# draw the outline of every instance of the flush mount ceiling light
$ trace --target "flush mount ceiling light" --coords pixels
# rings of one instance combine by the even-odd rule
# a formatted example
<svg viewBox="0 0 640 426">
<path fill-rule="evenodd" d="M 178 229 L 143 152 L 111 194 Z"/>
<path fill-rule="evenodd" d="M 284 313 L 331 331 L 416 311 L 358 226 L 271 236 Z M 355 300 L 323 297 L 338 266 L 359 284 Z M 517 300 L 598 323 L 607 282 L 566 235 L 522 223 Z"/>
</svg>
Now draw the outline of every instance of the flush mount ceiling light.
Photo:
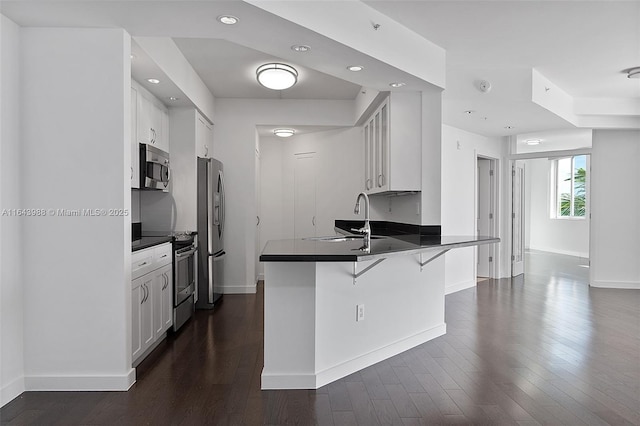
<svg viewBox="0 0 640 426">
<path fill-rule="evenodd" d="M 284 138 L 287 138 L 292 136 L 295 134 L 295 130 L 291 129 L 275 129 L 273 132 L 276 136 Z"/>
<path fill-rule="evenodd" d="M 147 79 L 148 82 L 152 84 L 159 84 L 160 82 L 160 80 L 154 78 L 151 78 Z"/>
<path fill-rule="evenodd" d="M 406 85 L 406 83 L 400 82 L 393 82 L 388 85 L 394 88 L 398 88 Z"/>
<path fill-rule="evenodd" d="M 311 47 L 307 45 L 294 45 L 290 47 L 292 48 L 291 49 L 297 52 L 303 53 L 311 50 Z"/>
<path fill-rule="evenodd" d="M 283 90 L 292 87 L 297 81 L 298 73 L 296 69 L 289 65 L 278 63 L 268 63 L 259 67 L 256 72 L 258 82 L 265 87 L 274 90 Z"/>
<path fill-rule="evenodd" d="M 364 68 L 363 66 L 357 65 L 350 65 L 352 66 L 348 66 L 347 68 L 349 71 L 356 72 L 362 71 Z"/>
<path fill-rule="evenodd" d="M 539 145 L 541 142 L 541 140 L 537 139 L 529 139 L 531 140 L 526 140 L 526 144 L 529 145 Z"/>
<path fill-rule="evenodd" d="M 240 19 L 232 15 L 221 15 L 217 17 L 217 20 L 223 24 L 228 25 L 233 25 L 238 23 Z"/>
<path fill-rule="evenodd" d="M 640 78 L 640 67 L 636 67 L 632 68 L 627 71 L 628 75 L 627 77 L 629 78 L 633 78 L 637 79 Z"/>
</svg>

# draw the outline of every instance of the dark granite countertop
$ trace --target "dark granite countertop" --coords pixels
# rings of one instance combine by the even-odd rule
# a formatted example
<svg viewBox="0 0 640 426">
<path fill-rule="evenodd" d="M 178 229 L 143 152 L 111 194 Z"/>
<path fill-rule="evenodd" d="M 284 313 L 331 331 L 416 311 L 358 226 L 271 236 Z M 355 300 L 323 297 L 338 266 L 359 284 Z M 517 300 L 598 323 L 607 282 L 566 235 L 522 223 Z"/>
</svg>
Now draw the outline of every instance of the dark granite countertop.
<svg viewBox="0 0 640 426">
<path fill-rule="evenodd" d="M 171 242 L 173 237 L 169 235 L 162 236 L 143 236 L 140 238 L 132 241 L 132 252 L 152 247 L 156 245 L 162 244 L 167 242 Z"/>
<path fill-rule="evenodd" d="M 500 242 L 499 238 L 483 236 L 453 236 L 409 234 L 391 237 L 385 236 L 372 237 L 370 249 L 368 252 L 362 250 L 363 240 L 345 241 L 336 242 L 314 239 L 272 240 L 268 241 L 260 257 L 261 262 L 317 262 L 366 261 L 400 255 L 409 255 L 436 249 L 448 250 L 453 248 L 473 246 Z"/>
</svg>

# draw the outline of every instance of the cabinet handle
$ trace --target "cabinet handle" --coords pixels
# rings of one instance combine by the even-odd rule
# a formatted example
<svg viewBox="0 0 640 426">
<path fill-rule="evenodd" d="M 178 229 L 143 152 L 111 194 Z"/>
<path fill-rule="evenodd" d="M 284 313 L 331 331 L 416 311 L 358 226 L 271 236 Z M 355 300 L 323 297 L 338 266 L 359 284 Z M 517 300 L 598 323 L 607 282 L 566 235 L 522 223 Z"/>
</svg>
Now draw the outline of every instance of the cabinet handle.
<svg viewBox="0 0 640 426">
<path fill-rule="evenodd" d="M 143 296 L 141 303 L 142 304 L 144 304 L 146 300 L 147 294 L 146 288 L 145 284 L 142 284 Z"/>
<path fill-rule="evenodd" d="M 379 175 L 378 176 L 377 183 L 379 187 L 382 187 L 383 185 L 383 175 L 381 174 Z"/>
<path fill-rule="evenodd" d="M 144 262 L 140 264 L 138 264 L 138 267 L 141 267 L 147 264 L 146 260 L 145 262 Z"/>
<path fill-rule="evenodd" d="M 169 255 L 165 254 L 160 257 L 163 258 L 164 258 L 168 256 Z"/>
<path fill-rule="evenodd" d="M 371 184 L 372 180 L 370 178 L 366 179 L 366 181 L 365 186 L 366 190 L 370 190 L 371 188 Z"/>
<path fill-rule="evenodd" d="M 131 179 L 133 179 L 133 167 L 131 167 Z"/>
<path fill-rule="evenodd" d="M 261 217 L 257 216 L 257 221 L 256 226 L 259 226 L 260 222 L 260 218 Z"/>
<path fill-rule="evenodd" d="M 314 215 L 312 218 L 312 225 L 314 226 L 316 225 L 315 221 L 316 217 Z"/>
</svg>

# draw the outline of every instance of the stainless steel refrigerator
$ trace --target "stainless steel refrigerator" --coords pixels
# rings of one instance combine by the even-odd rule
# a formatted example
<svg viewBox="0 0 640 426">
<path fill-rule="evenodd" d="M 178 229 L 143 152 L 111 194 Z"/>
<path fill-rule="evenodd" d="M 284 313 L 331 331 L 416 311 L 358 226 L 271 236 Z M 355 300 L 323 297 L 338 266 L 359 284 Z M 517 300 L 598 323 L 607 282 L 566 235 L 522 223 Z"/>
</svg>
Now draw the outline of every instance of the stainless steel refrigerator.
<svg viewBox="0 0 640 426">
<path fill-rule="evenodd" d="M 224 275 L 224 262 L 225 256 L 224 245 L 225 199 L 223 165 L 220 161 L 210 158 L 198 158 L 197 163 L 197 226 L 199 246 L 198 273 L 198 299 L 196 305 L 196 309 L 212 309 L 222 296 L 222 283 Z"/>
</svg>

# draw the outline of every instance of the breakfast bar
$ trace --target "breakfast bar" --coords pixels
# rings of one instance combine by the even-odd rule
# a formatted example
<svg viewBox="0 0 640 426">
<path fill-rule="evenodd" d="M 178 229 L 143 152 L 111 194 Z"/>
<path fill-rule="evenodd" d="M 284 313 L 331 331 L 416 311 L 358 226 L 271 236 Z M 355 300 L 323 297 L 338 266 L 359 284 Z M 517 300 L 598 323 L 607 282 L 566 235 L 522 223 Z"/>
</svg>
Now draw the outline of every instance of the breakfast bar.
<svg viewBox="0 0 640 426">
<path fill-rule="evenodd" d="M 375 234 L 375 229 L 367 246 L 362 235 L 341 235 L 290 240 L 268 241 L 259 260 L 265 263 L 264 306 L 264 364 L 261 389 L 315 389 L 447 333 L 444 318 L 444 254 L 451 249 L 499 242 L 499 238 L 408 234 L 388 236 Z"/>
</svg>

